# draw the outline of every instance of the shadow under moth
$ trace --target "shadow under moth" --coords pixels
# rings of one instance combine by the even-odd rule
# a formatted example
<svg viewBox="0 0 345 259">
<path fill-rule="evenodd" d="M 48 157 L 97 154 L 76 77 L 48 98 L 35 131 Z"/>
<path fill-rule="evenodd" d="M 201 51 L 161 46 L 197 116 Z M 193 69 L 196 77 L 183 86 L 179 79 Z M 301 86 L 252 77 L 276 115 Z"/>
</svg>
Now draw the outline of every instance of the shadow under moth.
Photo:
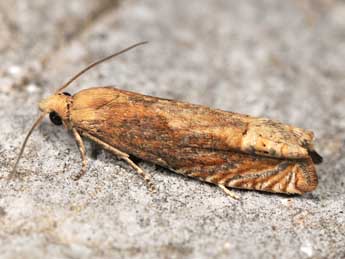
<svg viewBox="0 0 345 259">
<path fill-rule="evenodd" d="M 82 136 L 89 139 L 125 161 L 143 177 L 150 190 L 155 190 L 149 175 L 130 159 L 131 155 L 169 169 L 174 172 L 217 185 L 232 197 L 237 197 L 228 188 L 237 188 L 289 194 L 301 194 L 312 191 L 316 188 L 318 180 L 314 164 L 322 163 L 322 158 L 313 148 L 313 132 L 264 118 L 259 118 L 187 103 L 144 95 L 111 87 L 98 87 L 85 89 L 72 96 L 62 91 L 85 72 L 99 64 L 146 42 L 140 42 L 112 55 L 93 63 L 74 76 L 51 96 L 38 103 L 41 115 L 34 124 L 25 139 L 11 175 L 15 174 L 16 167 L 32 132 L 42 121 L 47 113 L 54 125 L 62 125 L 72 132 L 80 151 L 82 162 L 81 172 L 74 179 L 79 179 L 87 170 L 87 161 Z"/>
</svg>

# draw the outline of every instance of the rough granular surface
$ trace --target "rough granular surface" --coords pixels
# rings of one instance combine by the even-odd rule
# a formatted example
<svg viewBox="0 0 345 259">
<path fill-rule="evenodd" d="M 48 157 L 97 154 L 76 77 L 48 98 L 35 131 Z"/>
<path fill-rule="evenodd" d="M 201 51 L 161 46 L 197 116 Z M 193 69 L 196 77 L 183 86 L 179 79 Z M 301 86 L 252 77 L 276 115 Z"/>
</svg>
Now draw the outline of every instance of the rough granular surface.
<svg viewBox="0 0 345 259">
<path fill-rule="evenodd" d="M 345 258 L 345 111 L 345 3 L 339 0 L 267 1 L 204 0 L 146 1 L 82 1 L 2 0 L 0 4 L 0 126 L 0 258 L 263 258 Z M 143 181 L 129 166 L 103 151 L 95 152 L 95 146 L 86 141 L 89 163 L 87 174 L 78 181 L 71 180 L 71 176 L 79 171 L 81 164 L 78 149 L 70 133 L 46 120 L 32 136 L 18 168 L 19 178 L 8 181 L 6 177 L 11 169 L 25 135 L 38 114 L 37 102 L 50 94 L 76 72 L 92 61 L 143 40 L 151 42 L 101 66 L 84 76 L 68 89 L 72 94 L 85 87 L 107 85 L 151 95 L 205 105 L 225 110 L 266 117 L 313 130 L 316 136 L 316 149 L 324 156 L 324 163 L 318 166 L 319 186 L 314 192 L 301 196 L 286 196 L 239 190 L 234 192 L 241 197 L 240 201 L 231 200 L 217 187 L 178 175 L 149 163 L 138 162 L 151 175 L 158 189 L 157 195 L 148 192 Z"/>
</svg>

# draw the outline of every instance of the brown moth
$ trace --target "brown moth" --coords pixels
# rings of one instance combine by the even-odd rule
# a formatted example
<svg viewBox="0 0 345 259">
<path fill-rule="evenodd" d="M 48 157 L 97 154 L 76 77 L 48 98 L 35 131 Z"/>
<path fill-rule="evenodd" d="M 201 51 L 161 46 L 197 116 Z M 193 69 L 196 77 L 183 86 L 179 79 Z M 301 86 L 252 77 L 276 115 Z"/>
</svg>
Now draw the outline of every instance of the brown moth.
<svg viewBox="0 0 345 259">
<path fill-rule="evenodd" d="M 146 42 L 141 42 L 92 64 L 80 72 L 59 89 L 55 94 L 41 101 L 38 106 L 42 114 L 31 129 L 25 140 L 13 170 L 14 172 L 25 145 L 34 128 L 38 126 L 47 113 L 54 124 L 61 125 L 72 131 L 79 148 L 82 160 L 82 168 L 76 179 L 80 178 L 86 171 L 87 163 L 82 137 L 88 138 L 128 163 L 144 178 L 151 190 L 155 190 L 149 176 L 129 158 L 129 154 L 169 169 L 180 174 L 218 185 L 231 196 L 237 197 L 229 191 L 228 187 L 289 194 L 301 194 L 312 191 L 316 188 L 318 182 L 314 164 L 321 163 L 322 159 L 315 151 L 313 145 L 313 132 L 281 123 L 276 121 L 214 109 L 208 107 L 144 95 L 111 87 L 96 87 L 83 90 L 72 96 L 62 91 L 79 76 L 98 64 Z"/>
</svg>

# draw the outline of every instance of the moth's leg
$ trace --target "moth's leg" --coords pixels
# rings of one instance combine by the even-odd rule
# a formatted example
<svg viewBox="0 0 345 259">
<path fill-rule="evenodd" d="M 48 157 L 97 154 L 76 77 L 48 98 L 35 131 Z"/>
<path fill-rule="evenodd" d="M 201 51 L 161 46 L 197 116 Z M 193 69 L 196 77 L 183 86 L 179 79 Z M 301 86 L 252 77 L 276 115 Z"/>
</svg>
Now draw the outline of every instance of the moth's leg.
<svg viewBox="0 0 345 259">
<path fill-rule="evenodd" d="M 149 174 L 148 174 L 144 171 L 130 159 L 128 154 L 123 152 L 104 142 L 96 137 L 93 136 L 85 132 L 81 133 L 86 137 L 98 144 L 118 157 L 126 161 L 139 175 L 143 177 L 148 187 L 151 192 L 156 192 L 155 186 L 154 185 L 151 179 Z"/>
<path fill-rule="evenodd" d="M 82 161 L 82 167 L 79 173 L 71 178 L 74 180 L 77 180 L 86 173 L 87 166 L 87 162 L 85 148 L 83 141 L 80 135 L 76 129 L 74 128 L 72 128 L 72 131 L 77 144 L 79 149 Z"/>
<path fill-rule="evenodd" d="M 221 184 L 218 184 L 219 187 L 229 196 L 234 199 L 239 200 L 240 198 L 240 197 L 230 190 L 225 186 Z"/>
</svg>

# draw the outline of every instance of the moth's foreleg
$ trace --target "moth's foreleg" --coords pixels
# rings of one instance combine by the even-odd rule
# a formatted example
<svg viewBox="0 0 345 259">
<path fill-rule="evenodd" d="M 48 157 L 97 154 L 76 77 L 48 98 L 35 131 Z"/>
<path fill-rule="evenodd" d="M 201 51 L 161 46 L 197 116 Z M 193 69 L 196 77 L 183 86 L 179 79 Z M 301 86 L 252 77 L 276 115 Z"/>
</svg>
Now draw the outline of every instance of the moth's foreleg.
<svg viewBox="0 0 345 259">
<path fill-rule="evenodd" d="M 82 167 L 79 173 L 71 178 L 74 180 L 77 180 L 86 173 L 87 166 L 87 162 L 85 148 L 83 141 L 80 135 L 76 129 L 74 128 L 72 128 L 72 131 L 77 144 L 79 149 L 82 161 Z"/>
<path fill-rule="evenodd" d="M 125 160 L 137 173 L 143 177 L 148 187 L 151 192 L 156 192 L 156 189 L 151 179 L 149 174 L 148 174 L 144 171 L 130 159 L 128 154 L 121 151 L 97 138 L 85 132 L 81 133 L 86 137 L 103 147 L 104 149 L 109 151 L 115 155 L 119 158 Z"/>
<path fill-rule="evenodd" d="M 219 187 L 230 197 L 234 199 L 239 200 L 240 198 L 240 197 L 230 190 L 228 189 L 229 188 L 221 184 L 218 184 Z"/>
</svg>

